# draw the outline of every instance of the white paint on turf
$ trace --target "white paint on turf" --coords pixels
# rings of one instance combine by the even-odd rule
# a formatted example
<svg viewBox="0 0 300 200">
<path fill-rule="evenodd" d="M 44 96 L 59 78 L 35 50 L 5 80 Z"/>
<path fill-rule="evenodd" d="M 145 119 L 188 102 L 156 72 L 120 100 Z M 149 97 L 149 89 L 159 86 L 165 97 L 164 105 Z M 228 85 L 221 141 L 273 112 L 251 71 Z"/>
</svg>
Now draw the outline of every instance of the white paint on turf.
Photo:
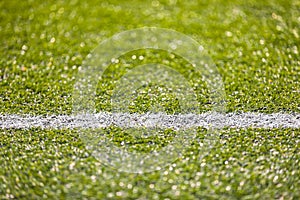
<svg viewBox="0 0 300 200">
<path fill-rule="evenodd" d="M 6 114 L 8 115 L 0 115 L 0 128 L 5 129 L 27 129 L 31 128 L 54 129 L 71 128 L 69 129 L 78 128 L 94 128 L 107 127 L 112 125 L 120 127 L 134 128 L 135 127 L 144 127 L 149 128 L 153 127 L 168 128 L 183 129 L 197 127 L 204 127 L 223 128 L 227 127 L 236 128 L 246 128 L 250 127 L 257 128 L 300 128 L 300 114 L 298 113 L 291 114 L 277 113 L 268 114 L 247 112 L 243 113 L 230 113 L 224 114 L 213 112 L 209 112 L 201 114 L 189 114 L 169 115 L 162 113 L 131 114 L 127 113 L 106 113 L 104 112 L 91 115 L 57 115 L 41 116 Z"/>
</svg>

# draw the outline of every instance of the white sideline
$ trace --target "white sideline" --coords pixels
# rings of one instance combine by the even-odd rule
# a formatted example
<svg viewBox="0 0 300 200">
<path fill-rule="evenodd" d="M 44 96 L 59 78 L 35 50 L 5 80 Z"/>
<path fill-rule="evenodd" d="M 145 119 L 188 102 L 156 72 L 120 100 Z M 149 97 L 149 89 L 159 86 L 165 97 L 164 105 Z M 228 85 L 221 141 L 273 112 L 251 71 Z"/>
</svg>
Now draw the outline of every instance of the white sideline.
<svg viewBox="0 0 300 200">
<path fill-rule="evenodd" d="M 196 127 L 200 127 L 209 128 L 207 127 L 222 128 L 228 127 L 235 128 L 247 128 L 251 127 L 256 128 L 293 128 L 297 129 L 300 128 L 300 113 L 289 114 L 279 113 L 266 114 L 249 112 L 239 113 L 231 113 L 223 114 L 214 112 L 210 112 L 199 114 L 189 114 L 169 115 L 161 113 L 154 114 L 149 113 L 145 114 L 113 113 L 100 113 L 89 115 L 55 115 L 43 116 L 39 115 L 35 116 L 29 115 L 18 115 L 14 114 L 0 115 L 0 129 L 20 129 L 39 128 L 43 129 L 82 128 L 92 128 L 107 127 L 113 125 L 121 127 L 137 127 L 144 127 L 149 128 L 153 127 L 183 129 Z"/>
</svg>

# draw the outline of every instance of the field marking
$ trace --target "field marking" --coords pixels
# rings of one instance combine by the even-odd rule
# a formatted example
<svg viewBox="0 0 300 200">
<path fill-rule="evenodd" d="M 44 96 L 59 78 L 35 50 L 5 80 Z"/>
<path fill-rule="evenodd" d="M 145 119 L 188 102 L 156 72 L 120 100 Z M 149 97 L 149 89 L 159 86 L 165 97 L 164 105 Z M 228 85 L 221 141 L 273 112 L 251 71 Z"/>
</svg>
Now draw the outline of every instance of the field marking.
<svg viewBox="0 0 300 200">
<path fill-rule="evenodd" d="M 268 114 L 248 112 L 240 113 L 231 113 L 223 114 L 214 112 L 210 112 L 199 114 L 189 114 L 169 115 L 161 113 L 153 114 L 149 113 L 143 114 L 115 113 L 100 113 L 89 115 L 55 115 L 43 116 L 39 115 L 35 116 L 31 115 L 18 115 L 14 114 L 0 115 L 0 129 L 27 129 L 31 128 L 54 129 L 71 128 L 69 129 L 78 128 L 93 128 L 108 127 L 112 125 L 125 128 L 142 127 L 150 128 L 153 127 L 168 128 L 183 129 L 197 127 L 210 128 L 208 127 L 221 128 L 229 127 L 232 128 L 247 128 L 251 127 L 256 128 L 300 128 L 300 113 L 294 114 L 274 113 Z"/>
</svg>

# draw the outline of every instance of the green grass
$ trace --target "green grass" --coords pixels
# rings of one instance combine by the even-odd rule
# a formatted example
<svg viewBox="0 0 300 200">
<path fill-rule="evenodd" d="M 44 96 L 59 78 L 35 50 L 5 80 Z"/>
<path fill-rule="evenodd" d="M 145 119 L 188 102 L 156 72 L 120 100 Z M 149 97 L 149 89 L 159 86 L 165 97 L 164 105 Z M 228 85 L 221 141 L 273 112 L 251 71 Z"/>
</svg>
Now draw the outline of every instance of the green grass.
<svg viewBox="0 0 300 200">
<path fill-rule="evenodd" d="M 99 3 L 95 2 L 85 3 L 77 1 L 67 2 L 60 1 L 56 3 L 44 2 L 32 2 L 2 1 L 1 6 L 1 44 L 0 57 L 1 69 L 0 73 L 1 81 L 1 104 L 0 113 L 33 113 L 37 114 L 54 113 L 71 113 L 72 108 L 71 99 L 72 89 L 76 73 L 86 55 L 102 41 L 116 33 L 129 29 L 147 26 L 153 26 L 173 29 L 189 35 L 201 43 L 209 51 L 223 78 L 227 95 L 228 111 L 262 111 L 266 112 L 285 111 L 299 111 L 299 100 L 300 96 L 299 87 L 299 13 L 297 9 L 299 2 L 272 1 L 264 3 L 254 2 L 243 3 L 239 1 L 228 3 L 215 1 L 198 3 L 187 3 L 179 2 L 175 5 L 170 5 L 166 2 L 157 7 L 153 7 L 141 2 L 133 2 L 129 7 L 127 3 Z"/>
<path fill-rule="evenodd" d="M 63 130 L 59 131 L 49 130 L 31 129 L 27 130 L 4 130 L 0 132 L 1 142 L 1 157 L 2 169 L 0 173 L 2 198 L 9 194 L 19 199 L 48 198 L 70 198 L 74 195 L 89 198 L 135 198 L 141 197 L 146 198 L 197 199 L 201 198 L 216 199 L 271 199 L 275 198 L 294 199 L 299 198 L 300 175 L 299 154 L 299 130 L 288 129 L 284 130 L 266 130 L 256 129 L 240 130 L 228 129 L 221 131 L 220 141 L 210 154 L 199 160 L 200 147 L 196 145 L 189 146 L 185 155 L 170 166 L 159 171 L 140 175 L 123 173 L 118 173 L 113 169 L 102 164 L 91 156 L 77 135 L 77 131 Z M 206 130 L 198 130 L 203 134 Z"/>
<path fill-rule="evenodd" d="M 107 2 L 87 1 L 6 1 L 0 1 L 0 113 L 39 114 L 72 114 L 72 94 L 77 72 L 87 54 L 97 47 L 100 42 L 121 31 L 147 26 L 168 28 L 187 34 L 204 46 L 215 63 L 223 79 L 226 94 L 227 112 L 244 111 L 254 111 L 267 113 L 278 112 L 300 112 L 300 31 L 300 1 L 271 0 L 263 2 L 234 0 L 230 2 L 219 0 L 193 2 L 179 1 L 137 1 L 125 2 L 113 1 Z M 226 129 L 221 131 L 220 142 L 203 160 L 199 160 L 200 147 L 192 145 L 185 151 L 185 156 L 161 171 L 140 175 L 120 173 L 102 164 L 91 156 L 80 139 L 77 130 L 42 130 L 38 129 L 18 130 L 0 130 L 0 198 L 33 199 L 58 199 L 66 197 L 107 198 L 194 199 L 300 199 L 299 129 L 272 130 L 254 129 Z M 98 85 L 96 102 L 98 110 L 110 111 L 112 107 L 109 101 L 117 82 L 125 71 L 122 64 L 126 64 L 129 69 L 140 64 L 162 60 L 179 71 L 184 68 L 183 72 L 194 89 L 202 111 L 209 110 L 211 105 L 207 100 L 207 91 L 204 83 L 196 76 L 189 77 L 191 70 L 188 63 L 179 57 L 163 52 L 138 50 L 122 57 L 119 64 L 111 65 L 104 78 Z M 176 113 L 181 111 L 176 100 L 168 90 L 160 85 L 145 85 L 137 91 L 138 96 L 130 107 L 130 112 L 148 112 L 152 104 L 159 103 L 170 113 Z M 117 128 L 111 127 L 111 133 L 119 137 L 114 141 L 118 142 L 126 136 Z M 143 61 L 129 59 L 133 54 L 145 56 Z M 169 139 L 154 138 L 158 145 L 164 145 Z M 207 130 L 199 129 L 198 135 L 205 134 Z M 143 149 L 143 145 L 135 147 Z"/>
</svg>

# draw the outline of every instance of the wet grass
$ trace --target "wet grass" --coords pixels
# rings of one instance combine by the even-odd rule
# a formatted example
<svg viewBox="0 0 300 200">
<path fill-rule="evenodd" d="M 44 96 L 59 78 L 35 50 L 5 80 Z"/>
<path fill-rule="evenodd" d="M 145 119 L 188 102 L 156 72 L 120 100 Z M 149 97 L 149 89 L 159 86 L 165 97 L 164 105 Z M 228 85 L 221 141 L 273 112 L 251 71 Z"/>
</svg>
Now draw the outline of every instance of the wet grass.
<svg viewBox="0 0 300 200">
<path fill-rule="evenodd" d="M 119 32 L 135 28 L 152 26 L 172 29 L 184 33 L 199 42 L 209 54 L 215 63 L 223 80 L 226 94 L 227 112 L 250 111 L 270 113 L 275 112 L 299 112 L 300 87 L 299 32 L 300 20 L 299 1 L 224 1 L 218 0 L 193 2 L 179 1 L 116 1 L 104 2 L 71 0 L 73 1 L 0 1 L 0 113 L 39 114 L 72 114 L 72 93 L 78 69 L 83 67 L 83 60 L 102 41 Z M 299 130 L 223 129 L 217 143 L 210 153 L 201 159 L 201 146 L 194 144 L 187 146 L 184 156 L 160 171 L 141 175 L 120 173 L 92 157 L 79 137 L 77 130 L 42 130 L 38 129 L 20 130 L 0 130 L 0 161 L 2 169 L 0 173 L 0 199 L 58 199 L 62 198 L 99 199 L 133 199 L 138 198 L 161 199 L 300 199 Z M 209 110 L 211 105 L 207 99 L 208 93 L 203 82 L 195 76 L 189 76 L 192 72 L 191 66 L 176 55 L 161 52 L 138 50 L 123 56 L 118 63 L 112 63 L 105 76 L 98 85 L 96 103 L 98 111 L 112 111 L 110 99 L 121 75 L 134 66 L 142 64 L 160 61 L 182 72 L 193 89 L 202 111 Z M 158 84 L 154 85 L 146 83 L 136 91 L 137 97 L 129 107 L 130 112 L 148 112 L 153 104 L 159 104 L 170 113 L 181 113 L 179 103 L 169 90 Z M 109 133 L 115 136 L 115 143 L 125 139 L 134 144 L 135 140 L 116 128 L 110 128 Z M 172 139 L 151 138 L 159 145 L 163 145 Z M 132 148 L 145 151 L 140 143 Z M 207 132 L 203 129 L 198 129 L 199 137 Z"/>
</svg>

